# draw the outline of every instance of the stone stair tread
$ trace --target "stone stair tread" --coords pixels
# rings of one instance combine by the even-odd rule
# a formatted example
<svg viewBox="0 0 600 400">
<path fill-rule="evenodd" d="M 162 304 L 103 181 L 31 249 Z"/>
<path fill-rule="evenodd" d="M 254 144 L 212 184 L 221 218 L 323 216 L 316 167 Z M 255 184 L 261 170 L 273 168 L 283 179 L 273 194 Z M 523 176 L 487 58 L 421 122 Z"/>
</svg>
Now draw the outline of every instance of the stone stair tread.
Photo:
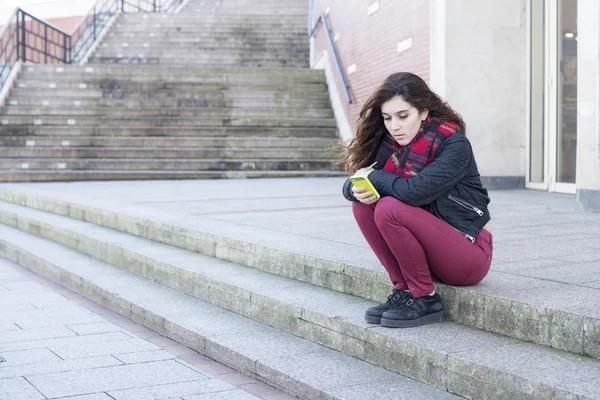
<svg viewBox="0 0 600 400">
<path fill-rule="evenodd" d="M 381 301 L 389 289 L 389 279 L 366 245 L 354 245 L 333 240 L 290 233 L 253 223 L 240 225 L 234 221 L 220 220 L 165 211 L 158 212 L 154 209 L 83 197 L 73 197 L 72 193 L 57 193 L 38 187 L 2 187 L 0 197 L 22 202 L 24 198 L 34 198 L 41 202 L 51 201 L 69 208 L 85 210 L 88 214 L 101 210 L 118 215 L 134 216 L 145 223 L 156 221 L 198 237 L 207 243 L 217 243 L 225 249 L 231 249 L 230 260 L 319 285 Z M 600 358 L 600 308 L 600 293 L 596 290 L 576 285 L 566 288 L 561 283 L 524 276 L 517 276 L 492 270 L 483 282 L 473 287 L 437 286 L 443 297 L 455 302 L 446 306 L 447 313 L 460 322 L 486 329 L 513 335 L 581 354 L 590 354 Z M 278 263 L 266 268 L 272 257 L 279 258 L 285 267 Z"/>
<path fill-rule="evenodd" d="M 362 400 L 367 392 L 370 399 L 388 399 L 391 391 L 397 399 L 447 399 L 458 398 L 451 394 L 415 381 L 279 330 L 251 320 L 115 267 L 95 260 L 65 247 L 6 226 L 0 226 L 0 241 L 22 254 L 45 260 L 54 267 L 52 273 L 46 277 L 60 281 L 58 276 L 69 277 L 83 282 L 89 289 L 83 293 L 81 288 L 69 287 L 96 300 L 105 295 L 104 305 L 152 328 L 157 329 L 151 321 L 160 320 L 174 330 L 169 336 L 194 348 L 201 353 L 244 372 L 252 374 L 268 383 L 284 388 L 293 394 L 312 399 L 327 397 Z"/>
<path fill-rule="evenodd" d="M 46 182 L 76 180 L 130 180 L 159 179 L 190 179 L 194 180 L 201 179 L 253 178 L 273 178 L 296 177 L 305 177 L 309 176 L 320 177 L 342 176 L 344 173 L 340 171 L 322 170 L 249 170 L 232 171 L 216 170 L 201 170 L 197 171 L 189 170 L 137 170 L 133 169 L 127 170 L 104 170 L 100 169 L 86 170 L 52 169 L 20 170 L 0 170 L 0 182 L 19 182 L 23 181 L 34 182 Z"/>
<path fill-rule="evenodd" d="M 128 73 L 132 75 L 138 75 L 142 73 L 156 74 L 160 72 L 164 72 L 172 76 L 185 73 L 186 75 L 203 73 L 212 75 L 235 74 L 247 75 L 256 74 L 262 74 L 269 75 L 278 73 L 293 76 L 322 76 L 323 72 L 319 70 L 309 69 L 298 69 L 245 67 L 214 67 L 210 68 L 190 66 L 180 66 L 176 67 L 168 66 L 155 66 L 151 65 L 143 66 L 114 65 L 97 64 L 75 65 L 71 64 L 58 66 L 49 64 L 37 64 L 30 66 L 23 66 L 23 72 L 24 76 L 31 73 L 43 71 L 56 71 L 57 68 L 63 71 L 61 74 L 66 74 L 76 71 L 91 75 L 103 73 Z M 84 72 L 91 68 L 94 72 Z"/>
<path fill-rule="evenodd" d="M 199 276 L 198 281 L 221 293 L 226 298 L 218 300 L 218 294 L 210 294 L 217 304 L 247 300 L 258 306 L 287 310 L 283 314 L 298 318 L 339 335 L 347 336 L 346 341 L 359 340 L 405 356 L 418 357 L 411 361 L 422 366 L 438 363 L 454 374 L 485 380 L 493 379 L 514 381 L 517 393 L 529 386 L 541 391 L 545 386 L 562 395 L 579 396 L 590 398 L 600 397 L 600 387 L 597 383 L 600 375 L 600 361 L 503 336 L 451 322 L 446 322 L 413 329 L 392 329 L 372 326 L 363 321 L 364 310 L 373 303 L 360 298 L 336 292 L 284 277 L 270 274 L 152 241 L 85 222 L 3 202 L 0 208 L 6 214 L 18 215 L 29 223 L 42 223 L 81 238 L 88 237 L 103 246 L 104 242 L 170 266 L 175 276 L 190 280 L 190 274 Z M 346 352 L 359 358 L 369 357 L 359 345 L 356 349 L 344 348 Z M 132 287 L 128 282 L 119 282 L 119 286 Z M 469 395 L 458 391 L 459 395 Z M 448 383 L 451 387 L 457 383 Z M 423 376 L 426 381 L 431 378 Z"/>
</svg>

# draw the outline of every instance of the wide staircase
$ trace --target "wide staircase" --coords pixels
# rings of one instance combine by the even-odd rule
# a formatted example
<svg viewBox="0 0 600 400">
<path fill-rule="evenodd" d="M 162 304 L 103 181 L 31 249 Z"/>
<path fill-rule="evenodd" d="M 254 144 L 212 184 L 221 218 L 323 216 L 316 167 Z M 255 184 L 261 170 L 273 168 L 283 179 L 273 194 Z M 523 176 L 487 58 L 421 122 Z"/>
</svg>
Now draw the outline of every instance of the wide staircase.
<svg viewBox="0 0 600 400">
<path fill-rule="evenodd" d="M 364 311 L 390 293 L 389 280 L 366 246 L 318 237 L 338 230 L 311 226 L 303 236 L 301 226 L 315 220 L 336 220 L 335 211 L 332 218 L 316 206 L 320 198 L 306 197 L 306 188 L 319 183 L 319 194 L 339 198 L 339 181 L 292 180 L 237 181 L 235 185 L 224 186 L 231 181 L 205 182 L 198 188 L 194 182 L 133 183 L 111 186 L 95 183 L 0 185 L 0 252 L 16 262 L 197 351 L 302 399 L 351 399 L 355 400 L 428 399 L 600 399 L 600 317 L 597 306 L 598 295 L 592 290 L 524 276 L 492 276 L 476 287 L 436 286 L 445 301 L 446 322 L 410 329 L 390 329 L 364 323 Z M 289 221 L 300 233 L 279 228 L 287 223 L 263 208 L 303 196 L 295 209 L 289 210 L 285 216 L 318 214 L 303 221 Z M 222 205 L 197 200 L 206 198 L 206 192 L 218 190 Z M 171 204 L 176 197 L 179 205 Z"/>
<path fill-rule="evenodd" d="M 308 39 L 305 25 L 307 4 L 294 0 L 254 2 L 234 0 L 215 2 L 193 0 L 178 14 L 142 13 L 120 14 L 87 65 L 24 65 L 0 114 L 0 181 L 28 181 L 256 177 L 340 175 L 340 167 L 334 164 L 336 154 L 330 149 L 337 140 L 337 130 L 323 72 L 308 68 Z"/>
</svg>

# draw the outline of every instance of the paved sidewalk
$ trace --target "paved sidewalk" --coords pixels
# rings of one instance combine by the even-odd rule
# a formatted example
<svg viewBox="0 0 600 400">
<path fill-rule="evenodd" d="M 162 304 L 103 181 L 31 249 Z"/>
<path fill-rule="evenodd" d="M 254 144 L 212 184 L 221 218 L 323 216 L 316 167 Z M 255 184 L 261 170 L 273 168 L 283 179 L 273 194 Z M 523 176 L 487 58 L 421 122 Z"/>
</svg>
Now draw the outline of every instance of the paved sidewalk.
<svg viewBox="0 0 600 400">
<path fill-rule="evenodd" d="M 135 400 L 158 399 L 211 400 L 249 400 L 254 399 L 285 400 L 294 398 L 255 379 L 247 377 L 188 348 L 158 334 L 17 265 L 0 257 L 0 400 L 66 399 L 71 400 Z"/>
</svg>

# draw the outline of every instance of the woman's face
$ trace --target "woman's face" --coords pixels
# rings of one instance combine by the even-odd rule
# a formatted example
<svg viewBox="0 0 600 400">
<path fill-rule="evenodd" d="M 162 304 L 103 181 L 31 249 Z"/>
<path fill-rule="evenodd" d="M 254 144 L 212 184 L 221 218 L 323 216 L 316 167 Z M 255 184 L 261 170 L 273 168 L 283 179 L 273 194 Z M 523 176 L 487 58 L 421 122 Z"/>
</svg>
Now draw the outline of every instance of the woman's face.
<svg viewBox="0 0 600 400">
<path fill-rule="evenodd" d="M 402 146 L 408 145 L 419 131 L 422 121 L 426 119 L 428 112 L 427 110 L 420 114 L 417 109 L 409 104 L 402 97 L 397 96 L 382 104 L 381 111 L 384 121 L 385 126 L 396 142 Z"/>
</svg>

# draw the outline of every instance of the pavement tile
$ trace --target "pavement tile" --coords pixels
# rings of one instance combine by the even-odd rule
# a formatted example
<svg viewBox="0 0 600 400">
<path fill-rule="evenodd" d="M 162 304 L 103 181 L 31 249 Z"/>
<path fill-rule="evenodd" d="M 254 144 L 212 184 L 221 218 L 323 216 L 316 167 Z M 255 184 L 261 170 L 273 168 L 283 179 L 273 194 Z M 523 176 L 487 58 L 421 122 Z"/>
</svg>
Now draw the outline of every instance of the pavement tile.
<svg viewBox="0 0 600 400">
<path fill-rule="evenodd" d="M 19 330 L 21 329 L 20 327 L 13 323 L 0 323 L 0 332 L 11 331 Z"/>
<path fill-rule="evenodd" d="M 260 398 L 242 390 L 232 390 L 228 391 L 192 396 L 184 396 L 183 399 L 186 400 L 259 400 Z"/>
<path fill-rule="evenodd" d="M 45 399 L 45 397 L 37 391 L 35 387 L 30 384 L 27 380 L 22 377 L 18 377 L 14 378 L 0 379 L 0 394 L 4 400 L 30 400 Z"/>
<path fill-rule="evenodd" d="M 114 399 L 105 393 L 97 393 L 93 394 L 77 396 L 70 396 L 66 398 L 62 398 L 61 400 L 114 400 Z"/>
<path fill-rule="evenodd" d="M 190 355 L 185 355 L 178 357 L 181 359 L 186 361 L 195 366 L 198 366 L 202 364 L 207 364 L 212 363 L 215 361 L 211 359 L 200 354 L 188 354 Z M 168 351 L 168 348 L 167 350 L 164 351 Z"/>
<path fill-rule="evenodd" d="M 203 379 L 206 377 L 172 360 L 136 364 L 131 364 L 80 371 L 72 371 L 31 376 L 27 378 L 41 393 L 48 397 L 62 397 L 102 392 L 107 392 L 141 387 L 145 386 L 158 385 Z"/>
<path fill-rule="evenodd" d="M 164 336 L 157 333 L 148 329 L 144 331 L 135 332 L 135 335 L 143 339 L 155 339 L 164 338 Z"/>
<path fill-rule="evenodd" d="M 282 394 L 283 392 L 262 382 L 257 382 L 255 383 L 243 384 L 237 386 L 241 389 L 262 398 L 272 395 Z"/>
<path fill-rule="evenodd" d="M 102 333 L 115 332 L 123 331 L 123 328 L 110 322 L 104 321 L 99 322 L 72 324 L 64 325 L 79 335 L 85 335 Z"/>
<path fill-rule="evenodd" d="M 160 347 L 164 348 L 172 346 L 176 346 L 178 343 L 175 341 L 166 337 L 163 337 L 159 338 L 147 339 L 147 341 L 156 345 Z"/>
<path fill-rule="evenodd" d="M 163 360 L 174 359 L 176 358 L 176 356 L 163 350 L 155 350 L 151 351 L 145 351 L 128 353 L 112 355 L 117 359 L 121 361 L 126 364 L 138 363 Z"/>
<path fill-rule="evenodd" d="M 39 309 L 43 309 L 45 307 L 63 306 L 71 304 L 68 299 L 54 292 L 43 292 L 30 294 L 14 293 L 7 292 L 0 292 L 0 306 L 4 306 L 20 304 L 30 304 Z"/>
<path fill-rule="evenodd" d="M 55 345 L 50 347 L 54 352 L 64 359 L 68 359 L 89 357 L 105 355 L 112 355 L 142 351 L 158 350 L 158 347 L 146 341 L 137 339 L 125 339 L 127 340 L 92 343 L 86 343 L 75 345 L 61 346 L 63 345 Z"/>
<path fill-rule="evenodd" d="M 34 375 L 68 371 L 83 370 L 118 365 L 122 364 L 120 361 L 113 357 L 109 356 L 104 356 L 100 357 L 94 357 L 82 359 L 49 362 L 23 365 L 19 366 L 13 366 L 9 368 L 0 368 L 0 379 L 24 376 L 30 376 Z"/>
<path fill-rule="evenodd" d="M 26 329 L 14 330 L 3 332 L 0 336 L 0 352 L 3 351 L 13 349 L 18 350 L 16 349 L 34 348 L 39 347 L 39 342 L 44 339 L 57 338 L 62 338 L 72 336 L 77 336 L 74 332 L 65 327 L 59 326 L 54 327 L 50 327 Z M 33 347 L 27 347 L 29 343 Z"/>
<path fill-rule="evenodd" d="M 116 400 L 151 400 L 163 398 L 177 398 L 197 395 L 200 394 L 209 394 L 213 395 L 222 392 L 227 392 L 235 390 L 235 387 L 218 379 L 202 379 L 185 382 L 161 385 L 154 385 L 145 387 L 119 391 L 109 391 L 108 394 Z"/>
<path fill-rule="evenodd" d="M 47 292 L 52 290 L 46 286 L 40 284 L 36 282 L 29 280 L 20 280 L 18 281 L 13 281 L 5 282 L 0 285 L 7 289 L 11 292 L 21 294 L 26 294 L 43 292 Z"/>
<path fill-rule="evenodd" d="M 62 360 L 57 355 L 48 349 L 33 349 L 29 350 L 24 350 L 4 352 L 0 353 L 0 356 L 5 359 L 6 363 L 0 363 L 0 369 L 5 368 L 11 368 L 18 365 L 41 363 Z"/>
<path fill-rule="evenodd" d="M 272 396 L 268 396 L 263 399 L 267 400 L 297 400 L 298 398 L 285 393 L 280 393 L 282 394 L 277 394 Z"/>
<path fill-rule="evenodd" d="M 258 383 L 258 381 L 243 374 L 242 374 L 235 372 L 234 373 L 230 373 L 224 374 L 219 375 L 219 379 L 221 379 L 227 382 L 237 386 L 254 383 Z"/>
<path fill-rule="evenodd" d="M 178 344 L 174 346 L 169 346 L 162 348 L 166 351 L 176 356 L 193 355 L 198 353 L 194 350 L 186 346 L 179 344 Z"/>
<path fill-rule="evenodd" d="M 213 375 L 230 374 L 236 371 L 231 368 L 226 366 L 215 361 L 208 361 L 210 362 L 198 363 L 196 364 L 191 362 L 189 363 L 195 366 L 200 370 L 208 373 Z M 189 362 L 186 356 L 183 356 L 182 359 Z"/>
<path fill-rule="evenodd" d="M 0 317 L 0 321 L 7 322 L 14 322 L 23 329 L 56 326 L 62 326 L 68 324 L 99 322 L 104 321 L 101 317 L 82 310 L 76 307 L 60 308 L 56 308 L 37 310 L 25 310 L 12 313 L 6 313 Z"/>
</svg>

